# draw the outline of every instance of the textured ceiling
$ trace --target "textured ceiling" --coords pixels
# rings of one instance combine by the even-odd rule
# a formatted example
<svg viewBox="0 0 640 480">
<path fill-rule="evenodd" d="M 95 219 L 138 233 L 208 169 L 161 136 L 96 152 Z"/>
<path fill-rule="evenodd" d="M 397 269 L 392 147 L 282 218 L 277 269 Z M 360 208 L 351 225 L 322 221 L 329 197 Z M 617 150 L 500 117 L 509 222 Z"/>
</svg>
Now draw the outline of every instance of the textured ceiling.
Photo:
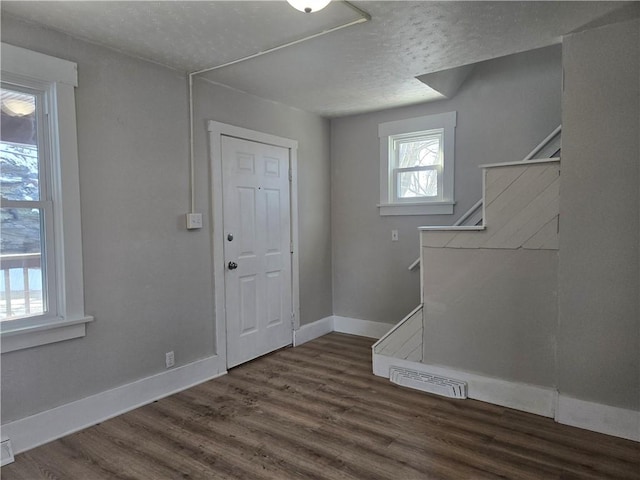
<svg viewBox="0 0 640 480">
<path fill-rule="evenodd" d="M 577 29 L 627 4 L 620 2 L 507 2 L 355 1 L 355 5 L 371 14 L 371 21 L 328 34 L 263 56 L 207 73 L 207 79 L 272 100 L 330 117 L 357 113 L 443 98 L 414 77 L 557 43 L 562 35 Z M 1 1 L 2 13 L 20 17 L 84 39 L 185 71 L 194 71 L 223 64 L 357 19 L 359 15 L 343 3 L 334 1 L 328 8 L 316 14 L 301 14 L 282 1 L 163 1 L 111 1 L 29 2 Z"/>
</svg>

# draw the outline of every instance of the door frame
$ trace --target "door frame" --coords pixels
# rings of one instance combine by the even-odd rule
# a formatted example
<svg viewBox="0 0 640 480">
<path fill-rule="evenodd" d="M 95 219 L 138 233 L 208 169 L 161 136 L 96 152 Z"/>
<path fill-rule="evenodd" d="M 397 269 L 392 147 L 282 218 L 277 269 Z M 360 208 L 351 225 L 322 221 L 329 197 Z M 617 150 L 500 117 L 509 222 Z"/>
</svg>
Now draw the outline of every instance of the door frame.
<svg viewBox="0 0 640 480">
<path fill-rule="evenodd" d="M 213 275 L 215 326 L 215 336 L 216 354 L 224 361 L 225 369 L 227 363 L 226 336 L 225 278 L 223 224 L 224 215 L 223 209 L 222 158 L 222 136 L 226 136 L 285 148 L 289 149 L 289 156 L 291 179 L 289 183 L 290 195 L 290 209 L 291 225 L 290 229 L 291 259 L 292 302 L 291 309 L 293 315 L 292 330 L 292 342 L 293 340 L 293 331 L 298 330 L 300 326 L 299 297 L 299 268 L 298 223 L 297 168 L 297 157 L 298 141 L 215 121 L 210 120 L 206 123 L 209 134 L 209 142 L 211 186 L 211 232 L 213 255 Z"/>
</svg>

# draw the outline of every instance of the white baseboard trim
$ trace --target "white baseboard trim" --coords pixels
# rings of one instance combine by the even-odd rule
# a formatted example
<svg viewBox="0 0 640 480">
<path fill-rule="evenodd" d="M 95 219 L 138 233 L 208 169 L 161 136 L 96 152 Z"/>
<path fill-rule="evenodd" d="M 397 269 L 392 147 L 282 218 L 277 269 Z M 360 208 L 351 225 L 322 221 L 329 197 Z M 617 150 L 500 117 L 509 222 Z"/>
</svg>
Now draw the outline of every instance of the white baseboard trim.
<svg viewBox="0 0 640 480">
<path fill-rule="evenodd" d="M 204 382 L 226 374 L 226 366 L 217 355 L 206 358 L 118 387 L 27 417 L 2 425 L 2 437 L 10 439 L 15 455 L 91 426 L 144 405 Z"/>
<path fill-rule="evenodd" d="M 91 426 L 144 405 L 227 373 L 224 359 L 213 356 L 75 401 L 49 410 L 2 425 L 2 437 L 10 439 L 14 455 L 23 452 Z M 333 331 L 378 338 L 388 331 L 392 325 L 343 317 L 329 316 L 307 325 L 294 332 L 294 345 L 297 346 Z"/>
<path fill-rule="evenodd" d="M 395 324 L 391 324 L 371 321 L 339 316 L 334 316 L 334 331 L 341 333 L 345 333 L 379 339 L 395 326 Z"/>
<path fill-rule="evenodd" d="M 308 324 L 301 326 L 298 330 L 294 330 L 293 335 L 293 343 L 294 347 L 298 346 L 334 331 L 334 320 L 332 315 Z"/>
<path fill-rule="evenodd" d="M 640 442 L 640 411 L 630 410 L 581 400 L 560 394 L 558 398 L 557 414 L 555 419 L 559 423 Z"/>
<path fill-rule="evenodd" d="M 373 374 L 389 379 L 389 367 L 394 366 L 407 368 L 467 382 L 468 386 L 468 397 L 474 399 L 547 417 L 554 417 L 556 401 L 556 391 L 552 388 L 513 382 L 453 369 L 446 367 L 398 359 L 377 354 L 373 354 Z"/>
<path fill-rule="evenodd" d="M 301 326 L 298 330 L 294 330 L 294 334 L 293 345 L 297 346 L 332 332 L 344 333 L 362 336 L 379 339 L 395 326 L 391 324 L 384 323 L 339 316 L 329 316 L 306 325 Z"/>
</svg>

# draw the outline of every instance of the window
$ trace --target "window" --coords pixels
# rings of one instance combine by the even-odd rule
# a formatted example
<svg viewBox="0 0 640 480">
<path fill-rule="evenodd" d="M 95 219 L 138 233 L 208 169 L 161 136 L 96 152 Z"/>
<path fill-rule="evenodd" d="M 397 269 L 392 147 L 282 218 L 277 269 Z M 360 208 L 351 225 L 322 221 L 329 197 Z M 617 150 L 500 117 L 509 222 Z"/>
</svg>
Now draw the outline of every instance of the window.
<svg viewBox="0 0 640 480">
<path fill-rule="evenodd" d="M 0 143 L 0 328 L 2 353 L 43 344 L 84 336 L 86 322 L 93 319 L 84 315 L 77 152 L 74 89 L 77 84 L 76 65 L 70 62 L 2 43 L 2 71 L 0 95 L 1 118 Z"/>
<path fill-rule="evenodd" d="M 380 152 L 380 215 L 405 215 L 452 214 L 454 202 L 453 189 L 456 112 L 439 114 L 379 124 Z"/>
<path fill-rule="evenodd" d="M 53 230 L 52 213 L 52 204 L 47 180 L 48 152 L 43 136 L 43 92 L 33 91 L 18 85 L 9 85 L 3 82 L 0 91 L 0 103 L 2 118 L 2 128 L 0 132 L 0 168 L 2 172 L 0 186 L 2 205 L 0 209 L 0 259 L 2 263 L 2 276 L 0 280 L 0 322 L 33 316 L 44 315 L 56 310 L 56 297 L 48 294 L 55 291 L 54 265 L 47 265 L 47 260 L 54 256 L 48 254 L 46 246 Z"/>
</svg>

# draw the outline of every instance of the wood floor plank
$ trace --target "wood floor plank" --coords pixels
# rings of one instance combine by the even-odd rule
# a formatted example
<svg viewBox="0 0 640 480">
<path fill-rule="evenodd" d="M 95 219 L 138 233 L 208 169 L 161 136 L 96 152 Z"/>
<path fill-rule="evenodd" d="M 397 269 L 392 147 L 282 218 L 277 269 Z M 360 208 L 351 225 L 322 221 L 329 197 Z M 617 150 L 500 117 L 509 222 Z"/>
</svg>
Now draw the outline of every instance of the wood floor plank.
<svg viewBox="0 0 640 480">
<path fill-rule="evenodd" d="M 107 480 L 224 479 L 277 480 L 300 479 L 319 480 L 488 480 L 503 479 L 540 480 L 640 480 L 640 444 L 557 424 L 549 419 L 473 400 L 453 400 L 400 387 L 371 374 L 371 349 L 374 339 L 333 333 L 295 348 L 287 348 L 230 370 L 229 374 L 145 406 L 85 430 L 16 456 L 16 462 L 1 468 L 2 480 Z"/>
</svg>

